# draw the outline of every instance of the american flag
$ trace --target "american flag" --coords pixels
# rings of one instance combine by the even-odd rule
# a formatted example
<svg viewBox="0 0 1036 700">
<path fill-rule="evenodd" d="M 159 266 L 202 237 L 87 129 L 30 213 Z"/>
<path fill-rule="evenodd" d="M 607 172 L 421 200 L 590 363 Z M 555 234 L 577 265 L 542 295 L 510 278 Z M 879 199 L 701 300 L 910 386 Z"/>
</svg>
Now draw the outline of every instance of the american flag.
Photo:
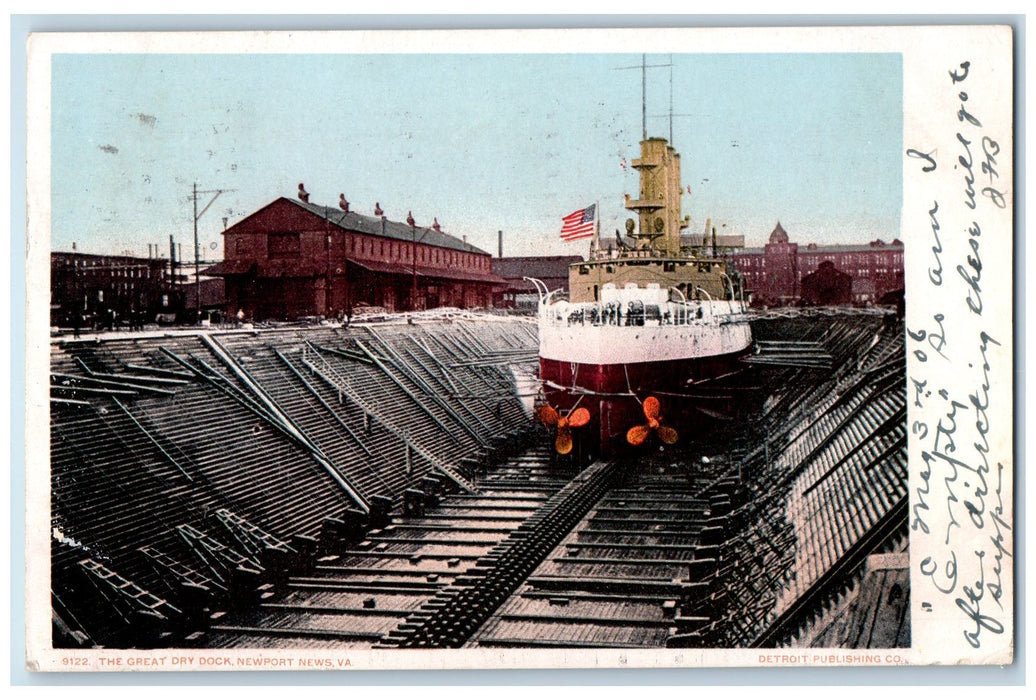
<svg viewBox="0 0 1036 700">
<path fill-rule="evenodd" d="M 561 238 L 566 241 L 579 239 L 589 237 L 593 235 L 594 231 L 596 208 L 596 204 L 592 204 L 584 209 L 578 210 L 564 217 L 561 232 Z"/>
</svg>

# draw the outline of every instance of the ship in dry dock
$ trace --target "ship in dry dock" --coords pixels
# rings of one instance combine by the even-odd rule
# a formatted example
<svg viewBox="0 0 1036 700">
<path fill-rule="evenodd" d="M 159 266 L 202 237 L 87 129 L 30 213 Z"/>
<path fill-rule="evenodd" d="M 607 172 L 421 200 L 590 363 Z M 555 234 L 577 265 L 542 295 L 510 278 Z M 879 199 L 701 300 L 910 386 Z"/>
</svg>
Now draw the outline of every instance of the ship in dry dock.
<svg viewBox="0 0 1036 700">
<path fill-rule="evenodd" d="M 545 423 L 559 426 L 555 448 L 565 455 L 576 445 L 570 429 L 582 427 L 588 452 L 608 454 L 627 444 L 637 446 L 656 439 L 671 444 L 698 419 L 731 410 L 689 389 L 707 380 L 732 374 L 753 343 L 743 291 L 735 271 L 706 247 L 690 249 L 681 246 L 681 231 L 688 226 L 690 217 L 681 217 L 680 156 L 664 138 L 647 138 L 641 142 L 641 156 L 631 164 L 641 173 L 639 198 L 626 197 L 625 206 L 638 217 L 626 220 L 626 238 L 617 235 L 618 247 L 601 247 L 599 229 L 592 239 L 589 259 L 569 266 L 569 300 L 560 299 L 539 283 L 539 358 L 546 403 L 540 414 Z"/>
</svg>

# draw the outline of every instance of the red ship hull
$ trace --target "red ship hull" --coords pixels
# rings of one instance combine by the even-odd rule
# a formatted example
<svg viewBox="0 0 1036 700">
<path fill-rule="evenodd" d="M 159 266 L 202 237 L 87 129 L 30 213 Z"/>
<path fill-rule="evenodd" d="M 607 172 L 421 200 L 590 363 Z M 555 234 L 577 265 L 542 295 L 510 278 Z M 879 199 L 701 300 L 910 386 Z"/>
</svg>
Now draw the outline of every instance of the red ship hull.
<svg viewBox="0 0 1036 700">
<path fill-rule="evenodd" d="M 696 385 L 707 379 L 718 378 L 738 372 L 742 367 L 739 360 L 746 355 L 746 350 L 721 356 L 640 363 L 594 365 L 540 358 L 540 373 L 547 402 L 563 414 L 578 406 L 587 408 L 591 414 L 591 423 L 574 434 L 581 448 L 597 455 L 608 456 L 627 450 L 626 433 L 632 426 L 646 423 L 641 403 L 648 395 L 660 399 L 662 409 L 662 423 L 676 429 L 682 439 L 690 437 L 701 424 L 719 417 L 732 416 L 736 408 L 735 401 L 729 392 Z M 658 442 L 653 436 L 642 449 Z"/>
</svg>

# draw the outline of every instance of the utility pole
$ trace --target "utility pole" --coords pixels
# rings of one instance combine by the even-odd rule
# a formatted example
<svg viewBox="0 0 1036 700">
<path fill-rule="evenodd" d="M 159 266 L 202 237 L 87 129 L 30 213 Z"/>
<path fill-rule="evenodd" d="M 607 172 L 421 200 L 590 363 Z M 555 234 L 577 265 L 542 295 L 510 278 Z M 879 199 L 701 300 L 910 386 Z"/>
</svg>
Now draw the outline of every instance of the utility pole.
<svg viewBox="0 0 1036 700">
<path fill-rule="evenodd" d="M 411 288 L 413 310 L 417 312 L 417 275 L 416 266 L 417 244 L 424 241 L 423 240 L 430 230 L 427 227 L 419 240 L 416 235 L 416 223 L 412 215 L 412 212 L 408 212 L 407 223 L 411 228 L 412 236 L 412 281 Z"/>
<path fill-rule="evenodd" d="M 196 321 L 200 326 L 201 320 L 201 306 L 200 283 L 200 257 L 198 233 L 198 197 L 197 183 L 193 183 L 193 196 L 192 197 L 194 210 L 193 217 L 194 253 L 195 251 L 195 278 L 196 300 Z"/>
<path fill-rule="evenodd" d="M 409 221 L 412 232 L 412 287 L 411 291 L 412 299 L 411 305 L 414 312 L 417 312 L 417 284 L 416 261 L 417 244 L 416 233 L 416 225 L 411 215 Z"/>
<path fill-rule="evenodd" d="M 325 317 L 330 320 L 334 318 L 333 297 L 333 280 L 332 257 L 332 233 L 330 227 L 329 216 L 325 211 L 325 231 L 327 251 L 326 260 L 327 265 L 325 295 Z"/>
<path fill-rule="evenodd" d="M 193 226 L 195 261 L 196 318 L 198 323 L 201 324 L 201 298 L 200 275 L 200 253 L 198 233 L 198 221 L 222 193 L 236 191 L 232 189 L 220 189 L 199 191 L 195 182 L 192 191 L 193 211 Z M 213 194 L 200 213 L 198 210 L 198 194 Z"/>
</svg>

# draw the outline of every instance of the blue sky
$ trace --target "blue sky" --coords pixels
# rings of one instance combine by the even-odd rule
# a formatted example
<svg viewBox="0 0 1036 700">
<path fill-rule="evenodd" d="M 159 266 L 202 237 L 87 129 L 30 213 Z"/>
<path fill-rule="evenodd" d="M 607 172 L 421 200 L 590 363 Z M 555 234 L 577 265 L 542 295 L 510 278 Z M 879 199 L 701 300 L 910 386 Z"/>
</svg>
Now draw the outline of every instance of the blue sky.
<svg viewBox="0 0 1036 700">
<path fill-rule="evenodd" d="M 167 251 L 170 234 L 192 257 L 191 188 L 228 190 L 198 222 L 205 258 L 222 258 L 222 217 L 231 224 L 280 196 L 294 197 L 301 180 L 315 203 L 335 205 L 342 191 L 358 212 L 371 214 L 376 200 L 392 220 L 403 221 L 410 209 L 420 225 L 437 218 L 444 229 L 496 254 L 497 229 L 505 231 L 505 255 L 586 253 L 586 242 L 564 243 L 558 237 L 562 215 L 599 200 L 602 234 L 609 234 L 627 218 L 621 196 L 638 191 L 636 173 L 619 165 L 638 156 L 641 133 L 641 81 L 640 54 L 385 55 L 145 55 L 55 54 L 52 67 L 52 249 L 145 254 L 151 242 Z M 673 54 L 673 143 L 682 156 L 683 180 L 693 192 L 682 201 L 693 230 L 702 230 L 706 219 L 760 245 L 779 220 L 795 242 L 852 243 L 900 236 L 902 100 L 901 60 L 897 54 Z M 669 136 L 669 68 L 648 69 L 648 136 Z M 648 64 L 670 62 L 665 54 L 647 56 Z"/>
</svg>

